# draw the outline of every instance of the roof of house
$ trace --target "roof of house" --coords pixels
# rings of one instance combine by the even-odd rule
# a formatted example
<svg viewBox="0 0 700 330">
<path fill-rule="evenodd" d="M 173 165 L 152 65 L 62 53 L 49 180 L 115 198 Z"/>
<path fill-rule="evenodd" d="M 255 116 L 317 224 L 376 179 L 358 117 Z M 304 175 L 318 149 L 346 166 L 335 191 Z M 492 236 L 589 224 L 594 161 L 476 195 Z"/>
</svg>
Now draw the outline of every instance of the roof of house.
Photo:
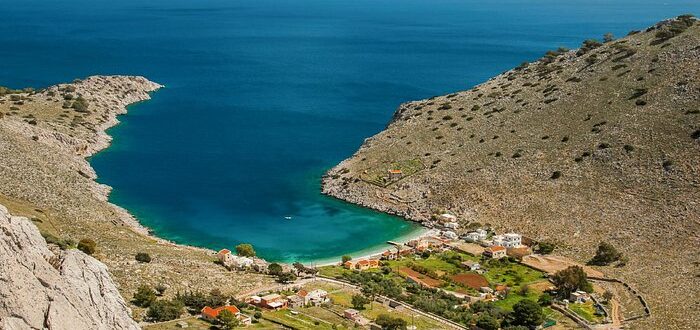
<svg viewBox="0 0 700 330">
<path fill-rule="evenodd" d="M 356 264 L 361 265 L 369 265 L 370 263 L 370 261 L 365 259 L 366 260 L 362 260 L 358 261 L 358 263 Z"/>
<path fill-rule="evenodd" d="M 222 249 L 216 254 L 222 255 L 227 254 L 231 254 L 231 251 L 227 249 Z"/>
<path fill-rule="evenodd" d="M 297 292 L 297 294 L 298 296 L 303 297 L 307 296 L 308 294 L 309 293 L 305 290 L 302 289 Z"/>
<path fill-rule="evenodd" d="M 272 293 L 274 294 L 269 294 L 262 297 L 260 298 L 263 300 L 264 300 L 268 301 L 278 299 L 282 297 L 278 294 L 276 294 Z"/>
<path fill-rule="evenodd" d="M 358 314 L 359 312 L 360 311 L 350 308 L 343 311 L 346 313 L 351 314 Z"/>
<path fill-rule="evenodd" d="M 501 251 L 505 251 L 506 249 L 505 247 L 501 246 L 493 246 L 486 249 L 487 251 L 489 250 L 493 252 Z"/>
<path fill-rule="evenodd" d="M 215 318 L 219 317 L 218 316 L 223 310 L 227 310 L 236 315 L 240 313 L 240 310 L 235 306 L 222 306 L 217 308 L 213 308 L 208 306 L 206 306 L 201 310 L 201 314 L 206 317 Z"/>
<path fill-rule="evenodd" d="M 344 264 L 344 266 L 348 267 L 352 267 L 353 263 L 352 261 L 346 261 Z"/>
<path fill-rule="evenodd" d="M 389 172 L 393 174 L 401 174 L 402 172 L 402 170 L 398 169 L 390 169 Z"/>
</svg>

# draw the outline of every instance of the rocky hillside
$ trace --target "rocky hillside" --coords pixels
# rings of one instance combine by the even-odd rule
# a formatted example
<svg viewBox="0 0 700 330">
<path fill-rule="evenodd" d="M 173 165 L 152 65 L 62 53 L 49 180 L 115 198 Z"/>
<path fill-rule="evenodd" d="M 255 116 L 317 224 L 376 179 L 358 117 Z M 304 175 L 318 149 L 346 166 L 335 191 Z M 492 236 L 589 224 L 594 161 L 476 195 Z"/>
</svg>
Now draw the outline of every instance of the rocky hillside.
<svg viewBox="0 0 700 330">
<path fill-rule="evenodd" d="M 539 240 L 554 240 L 559 246 L 556 252 L 584 261 L 590 259 L 599 241 L 610 241 L 631 259 L 621 268 L 604 267 L 604 272 L 629 282 L 649 299 L 653 316 L 633 324 L 639 328 L 696 328 L 700 323 L 696 310 L 700 307 L 700 130 L 700 26 L 694 18 L 680 17 L 615 40 L 584 42 L 580 50 L 553 50 L 536 62 L 523 64 L 469 90 L 401 105 L 386 130 L 368 139 L 354 155 L 331 170 L 323 180 L 323 193 L 421 222 L 444 210 L 456 214 L 464 224 L 488 224 L 499 230 L 515 230 Z M 388 170 L 401 170 L 391 175 Z"/>
<path fill-rule="evenodd" d="M 129 301 L 140 284 L 166 286 L 165 297 L 174 295 L 177 291 L 196 290 L 207 292 L 213 288 L 220 288 L 224 293 L 231 294 L 269 283 L 269 279 L 258 275 L 229 272 L 214 263 L 213 251 L 178 245 L 149 236 L 146 229 L 124 210 L 108 202 L 107 198 L 110 188 L 94 181 L 96 174 L 85 158 L 108 146 L 111 139 L 104 130 L 116 124 L 118 115 L 126 113 L 126 106 L 135 102 L 149 100 L 149 92 L 163 87 L 142 77 L 120 76 L 96 76 L 38 90 L 11 90 L 0 87 L 0 203 L 6 206 L 13 214 L 28 217 L 52 245 L 67 247 L 86 237 L 97 242 L 97 250 L 94 256 L 106 265 L 122 296 Z M 148 253 L 153 260 L 149 263 L 142 263 L 135 260 L 136 253 Z M 134 308 L 135 319 L 142 319 L 143 309 Z M 6 299 L 0 299 L 1 306 Z"/>
<path fill-rule="evenodd" d="M 138 325 L 132 320 L 130 311 L 111 279 L 105 265 L 93 258 L 77 250 L 51 251 L 37 228 L 28 218 L 11 216 L 5 207 L 0 204 L 0 280 L 3 284 L 0 288 L 0 329 L 139 329 Z"/>
</svg>

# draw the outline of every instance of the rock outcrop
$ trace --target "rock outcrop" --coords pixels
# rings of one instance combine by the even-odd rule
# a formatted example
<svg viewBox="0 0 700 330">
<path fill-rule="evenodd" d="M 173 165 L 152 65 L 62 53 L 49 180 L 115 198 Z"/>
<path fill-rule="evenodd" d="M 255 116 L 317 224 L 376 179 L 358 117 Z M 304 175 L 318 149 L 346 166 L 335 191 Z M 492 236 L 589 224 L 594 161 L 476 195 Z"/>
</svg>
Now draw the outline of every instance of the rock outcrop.
<svg viewBox="0 0 700 330">
<path fill-rule="evenodd" d="M 106 266 L 97 260 L 77 250 L 61 251 L 57 254 L 51 251 L 38 229 L 28 218 L 11 216 L 5 207 L 0 204 L 0 296 L 0 329 L 10 330 L 17 329 L 139 329 L 138 325 L 131 317 L 131 312 L 108 273 Z"/>
</svg>

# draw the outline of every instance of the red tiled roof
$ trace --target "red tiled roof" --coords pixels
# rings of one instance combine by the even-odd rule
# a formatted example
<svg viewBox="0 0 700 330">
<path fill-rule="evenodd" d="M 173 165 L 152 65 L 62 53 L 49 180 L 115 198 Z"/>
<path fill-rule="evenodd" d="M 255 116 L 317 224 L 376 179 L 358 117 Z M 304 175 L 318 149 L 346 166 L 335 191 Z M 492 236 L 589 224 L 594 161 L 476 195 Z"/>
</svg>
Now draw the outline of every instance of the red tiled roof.
<svg viewBox="0 0 700 330">
<path fill-rule="evenodd" d="M 388 171 L 393 174 L 398 174 L 402 173 L 402 170 L 398 169 L 392 169 Z"/>
<path fill-rule="evenodd" d="M 297 295 L 301 297 L 304 297 L 308 295 L 308 292 L 307 291 L 302 289 L 303 290 L 298 291 Z"/>
<path fill-rule="evenodd" d="M 226 254 L 230 254 L 231 252 L 230 250 L 226 249 L 221 249 L 217 254 L 221 255 Z"/>
<path fill-rule="evenodd" d="M 501 251 L 505 251 L 506 249 L 505 247 L 501 246 L 493 246 L 489 248 L 492 252 Z"/>
<path fill-rule="evenodd" d="M 361 265 L 369 265 L 369 260 L 361 260 L 356 264 Z"/>
<path fill-rule="evenodd" d="M 220 313 L 224 310 L 227 310 L 236 315 L 240 313 L 240 310 L 235 306 L 223 306 L 216 308 L 212 308 L 208 306 L 205 306 L 201 311 L 202 316 L 210 318 L 217 318 Z"/>
</svg>

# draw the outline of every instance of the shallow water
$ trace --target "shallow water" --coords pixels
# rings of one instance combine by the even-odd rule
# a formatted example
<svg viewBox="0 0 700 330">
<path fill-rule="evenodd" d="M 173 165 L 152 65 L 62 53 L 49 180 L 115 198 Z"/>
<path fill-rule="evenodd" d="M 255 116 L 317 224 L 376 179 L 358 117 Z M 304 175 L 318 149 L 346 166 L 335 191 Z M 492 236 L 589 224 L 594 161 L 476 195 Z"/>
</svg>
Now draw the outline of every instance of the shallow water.
<svg viewBox="0 0 700 330">
<path fill-rule="evenodd" d="M 12 2 L 0 0 L 4 20 L 0 20 L 0 84 L 13 87 L 44 86 L 93 74 L 137 74 L 166 85 L 151 101 L 132 106 L 120 125 L 108 131 L 115 137 L 113 146 L 90 159 L 102 182 L 114 187 L 111 201 L 128 209 L 160 236 L 182 243 L 213 248 L 231 247 L 240 242 L 251 242 L 264 258 L 281 261 L 315 261 L 377 248 L 390 239 L 417 233 L 417 225 L 319 195 L 320 176 L 330 167 L 353 153 L 365 138 L 382 130 L 399 103 L 465 89 L 558 46 L 576 47 L 582 40 L 611 32 L 619 36 L 680 13 L 699 13 L 699 1 L 521 0 L 499 1 L 371 0 L 207 1 L 160 0 L 152 1 L 58 0 Z"/>
</svg>

